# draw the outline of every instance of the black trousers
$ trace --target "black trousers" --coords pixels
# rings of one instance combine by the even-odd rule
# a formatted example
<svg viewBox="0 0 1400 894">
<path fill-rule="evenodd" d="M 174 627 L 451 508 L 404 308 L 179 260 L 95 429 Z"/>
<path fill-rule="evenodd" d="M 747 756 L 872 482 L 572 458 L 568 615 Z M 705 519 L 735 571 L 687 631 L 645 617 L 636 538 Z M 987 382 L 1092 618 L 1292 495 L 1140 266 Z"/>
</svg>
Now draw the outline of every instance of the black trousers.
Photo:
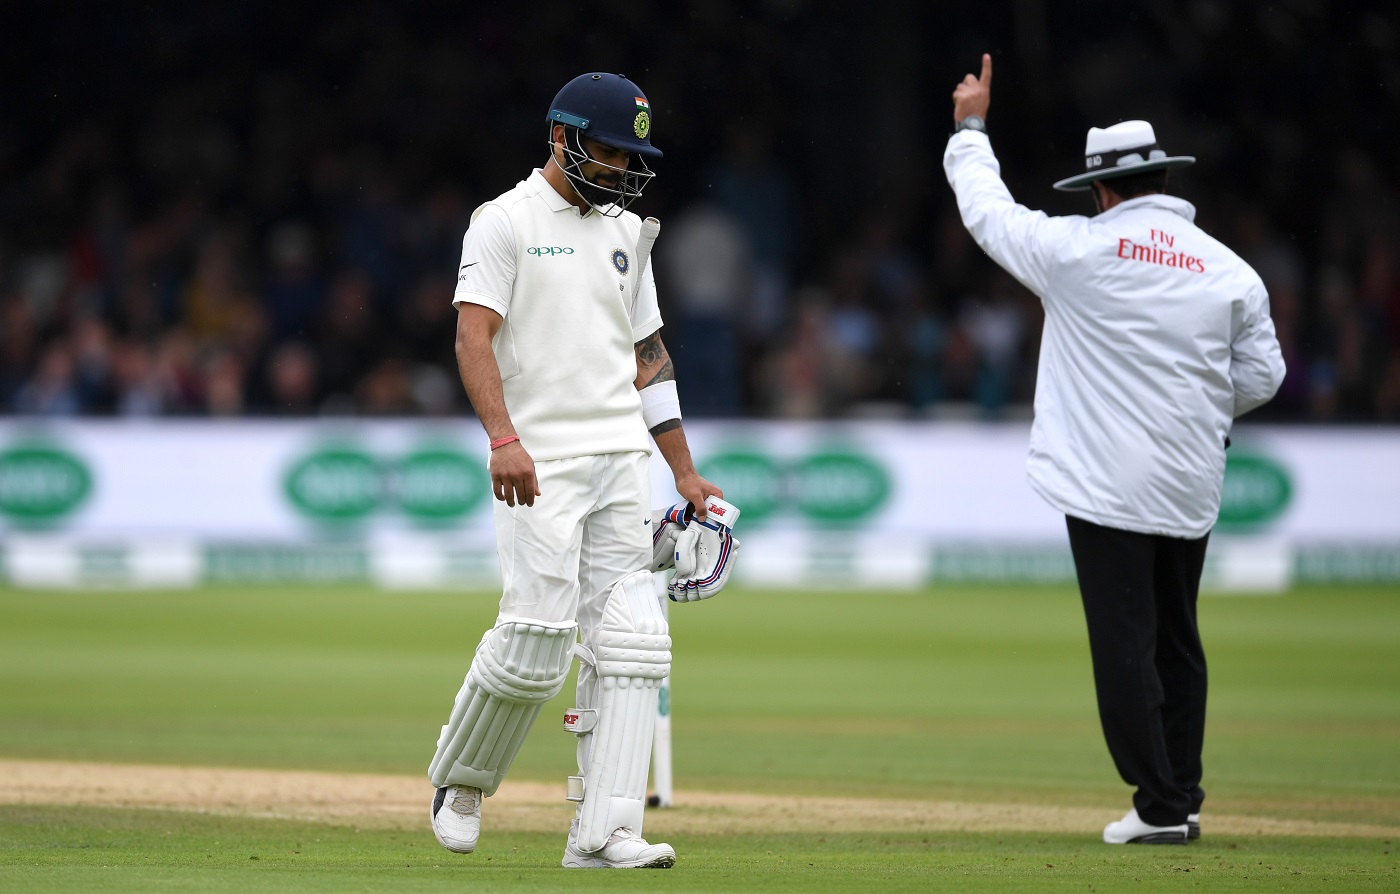
<svg viewBox="0 0 1400 894">
<path fill-rule="evenodd" d="M 1196 605 L 1208 538 L 1188 540 L 1115 529 L 1067 516 L 1068 532 L 1087 622 L 1100 720 L 1110 754 L 1123 781 L 1137 788 L 1132 799 L 1140 818 L 1153 825 L 1184 824 L 1187 814 L 1198 812 L 1203 801 L 1201 756 L 1206 712 L 1207 670 L 1198 630 Z"/>
</svg>

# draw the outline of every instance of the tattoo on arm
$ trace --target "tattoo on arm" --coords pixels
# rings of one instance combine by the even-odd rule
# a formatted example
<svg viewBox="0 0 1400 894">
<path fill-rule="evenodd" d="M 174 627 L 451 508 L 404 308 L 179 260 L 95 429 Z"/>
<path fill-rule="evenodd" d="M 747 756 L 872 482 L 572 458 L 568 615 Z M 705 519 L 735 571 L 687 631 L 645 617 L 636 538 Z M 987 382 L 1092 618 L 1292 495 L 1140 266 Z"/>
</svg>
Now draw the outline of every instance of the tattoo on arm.
<svg viewBox="0 0 1400 894">
<path fill-rule="evenodd" d="M 675 380 L 673 364 L 668 357 L 660 370 L 647 382 L 647 386 L 653 385 L 663 381 Z"/>
<path fill-rule="evenodd" d="M 660 362 L 665 353 L 665 348 L 661 341 L 658 330 L 634 345 L 638 362 L 644 367 L 648 367 Z"/>
<path fill-rule="evenodd" d="M 647 387 L 656 383 L 675 379 L 674 367 L 658 331 L 645 338 L 634 346 L 639 366 L 639 371 L 647 369 L 659 363 L 660 367 L 642 387 Z"/>
<path fill-rule="evenodd" d="M 674 418 L 660 423 L 648 430 L 653 437 L 673 430 L 681 428 L 682 423 L 679 418 Z"/>
</svg>

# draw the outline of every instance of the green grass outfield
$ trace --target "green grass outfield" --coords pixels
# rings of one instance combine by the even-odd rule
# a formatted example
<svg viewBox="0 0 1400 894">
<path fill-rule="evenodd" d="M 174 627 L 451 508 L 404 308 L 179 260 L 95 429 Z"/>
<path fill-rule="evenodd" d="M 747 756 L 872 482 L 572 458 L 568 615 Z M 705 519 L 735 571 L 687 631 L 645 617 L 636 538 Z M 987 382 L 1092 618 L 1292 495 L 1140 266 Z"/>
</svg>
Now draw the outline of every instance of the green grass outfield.
<svg viewBox="0 0 1400 894">
<path fill-rule="evenodd" d="M 449 858 L 429 833 L 143 810 L 0 805 L 0 890 L 414 891 L 457 885 L 474 890 L 883 890 L 1210 889 L 1393 890 L 1400 886 L 1392 835 L 1290 837 L 1210 834 L 1209 813 L 1400 829 L 1400 588 L 1298 589 L 1280 598 L 1205 597 L 1200 608 L 1213 682 L 1206 750 L 1207 836 L 1186 848 L 1110 848 L 1079 832 L 895 832 L 850 828 L 845 834 L 713 832 L 672 839 L 681 857 L 676 869 L 661 874 L 567 873 L 557 868 L 563 834 L 518 833 L 484 844 L 473 858 Z M 1059 588 L 946 587 L 913 593 L 728 592 L 703 604 L 673 606 L 676 788 L 783 795 L 1101 808 L 1105 823 L 1128 809 L 1128 791 L 1114 774 L 1097 727 L 1082 618 L 1075 593 Z M 421 774 L 480 633 L 495 615 L 494 596 L 355 589 L 226 587 L 162 593 L 0 590 L 0 758 Z M 546 710 L 511 777 L 561 783 L 572 767 L 573 738 L 557 728 L 567 694 Z"/>
</svg>

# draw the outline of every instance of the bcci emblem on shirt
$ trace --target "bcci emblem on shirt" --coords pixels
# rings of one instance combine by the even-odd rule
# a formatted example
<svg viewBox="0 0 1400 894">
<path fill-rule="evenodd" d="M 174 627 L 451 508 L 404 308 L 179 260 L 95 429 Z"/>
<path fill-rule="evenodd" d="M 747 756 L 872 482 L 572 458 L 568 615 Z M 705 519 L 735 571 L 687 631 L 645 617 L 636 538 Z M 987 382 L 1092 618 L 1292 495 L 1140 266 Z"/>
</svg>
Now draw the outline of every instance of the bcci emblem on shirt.
<svg viewBox="0 0 1400 894">
<path fill-rule="evenodd" d="M 619 275 L 626 276 L 630 268 L 630 260 L 628 254 L 622 248 L 613 248 L 611 255 L 611 263 Z"/>
</svg>

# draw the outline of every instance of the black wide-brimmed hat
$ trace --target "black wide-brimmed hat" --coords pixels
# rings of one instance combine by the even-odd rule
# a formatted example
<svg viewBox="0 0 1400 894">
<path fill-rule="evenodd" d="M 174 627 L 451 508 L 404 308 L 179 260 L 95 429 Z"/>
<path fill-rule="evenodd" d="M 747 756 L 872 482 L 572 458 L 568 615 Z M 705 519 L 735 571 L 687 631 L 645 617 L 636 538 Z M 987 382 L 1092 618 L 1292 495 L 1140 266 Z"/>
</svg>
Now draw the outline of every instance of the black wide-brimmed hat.
<svg viewBox="0 0 1400 894">
<path fill-rule="evenodd" d="M 1196 162 L 1193 156 L 1169 156 L 1158 145 L 1151 123 L 1140 120 L 1120 122 L 1107 128 L 1090 128 L 1086 140 L 1085 156 L 1086 172 L 1055 182 L 1054 189 L 1065 191 L 1086 191 L 1093 181 L 1188 166 Z"/>
</svg>

